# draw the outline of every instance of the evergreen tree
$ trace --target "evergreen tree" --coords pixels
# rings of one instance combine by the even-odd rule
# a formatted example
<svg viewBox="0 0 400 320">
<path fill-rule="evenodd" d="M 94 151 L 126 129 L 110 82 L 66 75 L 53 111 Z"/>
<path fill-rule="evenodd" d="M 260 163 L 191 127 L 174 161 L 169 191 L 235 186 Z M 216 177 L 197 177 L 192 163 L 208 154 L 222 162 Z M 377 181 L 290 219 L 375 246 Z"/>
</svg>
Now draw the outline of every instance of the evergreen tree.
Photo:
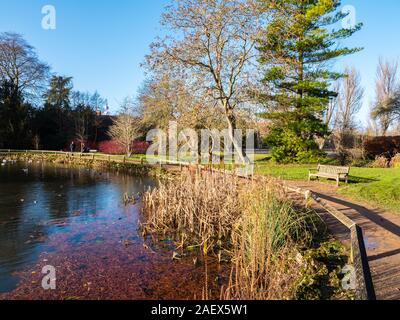
<svg viewBox="0 0 400 320">
<path fill-rule="evenodd" d="M 31 104 L 26 103 L 21 92 L 12 82 L 0 82 L 0 148 L 29 148 L 31 145 L 32 134 L 31 129 L 31 121 L 34 110 Z"/>
<path fill-rule="evenodd" d="M 71 119 L 71 95 L 73 87 L 72 77 L 57 76 L 53 76 L 50 81 L 48 90 L 44 94 L 44 98 L 45 102 L 44 107 L 38 114 L 38 118 L 39 134 L 43 141 L 44 145 L 50 149 L 61 150 L 66 146 L 71 138 L 71 128 L 73 127 L 73 123 Z"/>
<path fill-rule="evenodd" d="M 272 154 L 275 160 L 281 162 L 308 161 L 320 154 L 315 138 L 327 136 L 328 128 L 322 119 L 330 99 L 338 95 L 330 89 L 331 82 L 343 76 L 329 69 L 329 62 L 338 57 L 358 52 L 360 48 L 339 47 L 338 41 L 349 37 L 361 28 L 361 23 L 349 29 L 340 28 L 336 30 L 335 26 L 347 15 L 338 11 L 340 0 L 261 0 L 264 9 L 271 13 L 271 18 L 259 43 L 260 63 L 266 66 L 267 70 L 263 81 L 267 88 L 266 92 L 260 95 L 261 102 L 266 105 L 267 110 L 264 116 L 271 121 L 270 133 L 267 138 L 267 144 L 272 147 Z"/>
</svg>

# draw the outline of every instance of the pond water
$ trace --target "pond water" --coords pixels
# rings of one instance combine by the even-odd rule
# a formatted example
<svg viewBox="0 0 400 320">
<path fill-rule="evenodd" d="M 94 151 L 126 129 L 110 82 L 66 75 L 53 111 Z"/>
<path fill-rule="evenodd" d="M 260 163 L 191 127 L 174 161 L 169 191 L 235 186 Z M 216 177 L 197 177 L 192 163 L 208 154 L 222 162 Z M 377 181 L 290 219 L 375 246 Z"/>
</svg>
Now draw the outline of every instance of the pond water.
<svg viewBox="0 0 400 320">
<path fill-rule="evenodd" d="M 211 295 L 217 296 L 220 290 L 220 267 L 212 261 L 194 264 L 193 257 L 184 257 L 179 260 L 173 260 L 174 244 L 168 240 L 156 245 L 141 238 L 138 232 L 140 204 L 125 206 L 122 199 L 124 194 L 140 194 L 156 184 L 152 179 L 145 177 L 137 177 L 82 168 L 70 168 L 47 164 L 8 163 L 0 167 L 0 299 L 187 299 L 200 298 L 206 283 Z M 44 266 L 55 266 L 57 279 L 55 290 L 44 290 L 42 286 L 42 270 Z"/>
</svg>

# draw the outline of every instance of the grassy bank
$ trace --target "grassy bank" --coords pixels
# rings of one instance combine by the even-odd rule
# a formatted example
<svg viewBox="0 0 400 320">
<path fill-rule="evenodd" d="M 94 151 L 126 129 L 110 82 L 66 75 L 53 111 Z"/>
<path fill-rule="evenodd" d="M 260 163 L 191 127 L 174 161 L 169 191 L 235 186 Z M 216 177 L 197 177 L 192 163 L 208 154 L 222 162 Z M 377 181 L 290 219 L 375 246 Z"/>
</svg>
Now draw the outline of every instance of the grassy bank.
<svg viewBox="0 0 400 320">
<path fill-rule="evenodd" d="M 141 164 L 141 160 L 134 162 L 129 162 L 129 160 L 123 161 L 123 155 L 120 159 L 114 157 L 110 159 L 105 156 L 102 158 L 98 156 L 94 158 L 91 154 L 80 155 L 82 154 L 54 153 L 30 152 L 15 152 L 13 153 L 0 153 L 0 161 L 6 160 L 11 161 L 15 160 L 20 161 L 36 163 L 37 162 L 43 162 L 73 166 L 83 166 L 87 168 L 96 168 L 127 173 L 137 175 L 148 175 L 157 173 L 158 169 L 145 164 Z"/>
<path fill-rule="evenodd" d="M 357 200 L 365 201 L 369 203 L 400 214 L 400 168 L 362 168 L 351 167 L 349 185 L 341 184 L 339 189 L 339 193 L 353 198 Z M 258 162 L 256 168 L 256 173 L 261 175 L 280 178 L 286 180 L 307 180 L 309 169 L 316 168 L 317 164 L 285 165 L 279 165 L 272 162 Z M 332 183 L 328 181 L 321 180 L 325 183 Z"/>
<path fill-rule="evenodd" d="M 339 283 L 339 270 L 346 262 L 345 249 L 327 235 L 325 226 L 315 213 L 306 209 L 297 207 L 289 200 L 287 195 L 274 184 L 267 181 L 262 184 L 240 180 L 235 177 L 204 172 L 200 175 L 187 172 L 172 179 L 167 178 L 161 182 L 157 188 L 145 194 L 141 229 L 143 235 L 157 241 L 174 240 L 180 255 L 209 256 L 217 257 L 220 264 L 229 264 L 231 271 L 228 280 L 221 289 L 221 297 L 227 299 L 253 300 L 286 299 L 330 299 L 342 294 Z"/>
</svg>

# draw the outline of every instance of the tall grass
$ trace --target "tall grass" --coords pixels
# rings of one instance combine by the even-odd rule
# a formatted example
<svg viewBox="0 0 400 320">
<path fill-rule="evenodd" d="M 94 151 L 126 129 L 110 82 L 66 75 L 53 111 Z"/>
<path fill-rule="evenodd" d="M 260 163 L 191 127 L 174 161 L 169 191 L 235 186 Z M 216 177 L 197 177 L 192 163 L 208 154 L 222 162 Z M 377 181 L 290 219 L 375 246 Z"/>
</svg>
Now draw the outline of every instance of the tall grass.
<svg viewBox="0 0 400 320">
<path fill-rule="evenodd" d="M 284 192 L 278 189 L 275 184 L 268 182 L 244 181 L 234 176 L 208 172 L 197 174 L 186 172 L 180 176 L 161 182 L 157 188 L 144 194 L 143 220 L 141 227 L 144 235 L 148 234 L 166 236 L 171 236 L 180 243 L 180 247 L 200 247 L 204 254 L 216 254 L 220 259 L 223 251 L 232 265 L 232 269 L 229 283 L 222 292 L 222 297 L 228 299 L 289 299 L 292 294 L 293 285 L 300 276 L 300 269 L 296 245 L 311 241 L 313 225 L 311 213 L 303 210 L 297 210 Z"/>
<path fill-rule="evenodd" d="M 295 210 L 293 203 L 287 200 L 287 194 L 277 189 L 275 185 L 269 184 L 261 186 L 253 183 L 241 194 L 241 204 L 242 214 L 232 237 L 233 250 L 232 259 L 233 265 L 232 274 L 229 286 L 225 292 L 225 299 L 255 300 L 288 299 L 293 295 L 293 283 L 301 276 L 298 257 L 299 253 L 296 248 L 296 244 L 305 244 L 311 242 L 314 225 L 312 213 L 301 210 Z"/>
<path fill-rule="evenodd" d="M 143 210 L 144 219 L 141 228 L 143 234 L 156 234 L 164 236 L 171 236 L 180 241 L 182 247 L 199 247 L 205 254 L 214 253 L 220 253 L 221 250 L 228 249 L 234 224 L 239 218 L 241 214 L 239 202 L 239 191 L 238 187 L 239 181 L 236 177 L 210 173 L 196 174 L 187 172 L 177 177 L 160 182 L 158 188 L 146 193 L 143 200 L 144 205 Z"/>
</svg>

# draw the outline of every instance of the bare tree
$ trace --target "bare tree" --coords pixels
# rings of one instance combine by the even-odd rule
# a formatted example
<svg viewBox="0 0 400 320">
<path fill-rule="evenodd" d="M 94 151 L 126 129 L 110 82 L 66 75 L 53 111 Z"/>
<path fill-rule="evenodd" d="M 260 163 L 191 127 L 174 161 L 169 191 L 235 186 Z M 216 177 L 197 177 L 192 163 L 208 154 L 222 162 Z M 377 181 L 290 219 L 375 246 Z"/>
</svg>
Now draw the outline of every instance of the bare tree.
<svg viewBox="0 0 400 320">
<path fill-rule="evenodd" d="M 74 110 L 73 115 L 74 113 L 75 134 L 76 138 L 80 144 L 81 152 L 83 152 L 86 146 L 88 140 L 90 124 L 93 122 L 94 113 L 92 107 L 87 105 L 79 104 Z"/>
<path fill-rule="evenodd" d="M 365 130 L 365 134 L 368 136 L 375 136 L 373 137 L 379 136 L 380 132 L 380 126 L 377 119 L 374 119 L 372 116 L 368 121 L 367 126 Z M 373 110 L 373 108 L 370 108 L 370 114 L 372 114 Z"/>
<path fill-rule="evenodd" d="M 130 112 L 125 111 L 117 116 L 109 130 L 109 136 L 123 147 L 128 158 L 132 155 L 132 147 L 134 140 L 140 136 L 140 133 L 138 121 Z"/>
<path fill-rule="evenodd" d="M 140 91 L 137 103 L 143 127 L 147 129 L 156 128 L 164 130 L 168 130 L 170 121 L 175 121 L 180 129 L 191 128 L 198 130 L 205 129 L 223 129 L 225 122 L 222 113 L 216 111 L 216 106 L 208 101 L 207 97 L 195 96 L 191 95 L 191 88 L 188 87 L 186 82 L 180 78 L 176 78 L 169 74 L 160 74 L 146 81 Z"/>
<path fill-rule="evenodd" d="M 250 81 L 254 76 L 254 69 L 252 64 L 256 55 L 255 48 L 259 27 L 260 18 L 253 0 L 176 0 L 167 10 L 163 17 L 162 24 L 171 31 L 171 35 L 152 44 L 152 53 L 146 58 L 148 66 L 153 70 L 161 67 L 174 68 L 180 68 L 186 72 L 186 80 L 199 91 L 206 93 L 218 106 L 223 113 L 228 125 L 230 137 L 242 160 L 247 162 L 248 160 L 234 137 L 234 130 L 237 125 L 237 109 L 249 99 L 248 90 Z"/>
<path fill-rule="evenodd" d="M 376 100 L 371 114 L 373 118 L 379 120 L 381 128 L 382 135 L 386 135 L 389 129 L 396 119 L 400 119 L 400 86 L 398 76 L 398 62 L 391 62 L 380 59 L 377 73 L 376 86 Z"/>
<path fill-rule="evenodd" d="M 347 67 L 344 72 L 346 76 L 342 79 L 341 84 L 339 88 L 339 93 L 337 101 L 336 128 L 343 132 L 347 130 L 353 130 L 356 126 L 355 117 L 359 112 L 362 106 L 364 94 L 364 90 L 361 85 L 361 78 L 359 72 L 354 68 L 349 68 Z"/>
<path fill-rule="evenodd" d="M 334 131 L 336 143 L 336 148 L 343 163 L 346 159 L 347 155 L 347 149 L 350 144 L 354 142 L 354 132 L 357 127 L 355 120 L 355 117 L 359 112 L 362 106 L 364 94 L 364 90 L 361 85 L 361 78 L 359 72 L 354 68 L 346 67 L 344 73 L 346 76 L 340 80 L 337 101 L 337 110 L 335 120 Z"/>
<path fill-rule="evenodd" d="M 330 128 L 334 127 L 335 123 L 336 114 L 338 105 L 338 97 L 330 99 L 325 115 L 325 124 Z M 340 81 L 339 81 L 335 83 L 335 85 L 332 91 L 339 93 L 340 89 Z"/>
<path fill-rule="evenodd" d="M 27 97 L 32 98 L 40 95 L 46 84 L 49 74 L 49 67 L 38 59 L 37 55 L 33 47 L 28 44 L 22 37 L 21 35 L 13 33 L 0 33 L 0 80 L 13 84 L 16 89 Z"/>
</svg>

